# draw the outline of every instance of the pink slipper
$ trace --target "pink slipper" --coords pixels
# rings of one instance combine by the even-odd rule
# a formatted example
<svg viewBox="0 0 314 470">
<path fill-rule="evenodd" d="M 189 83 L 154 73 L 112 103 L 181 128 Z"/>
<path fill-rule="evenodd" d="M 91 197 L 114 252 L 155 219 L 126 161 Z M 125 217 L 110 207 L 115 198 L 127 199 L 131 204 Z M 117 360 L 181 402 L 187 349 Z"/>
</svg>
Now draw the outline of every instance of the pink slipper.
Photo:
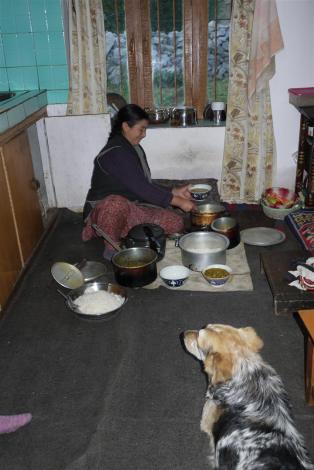
<svg viewBox="0 0 314 470">
<path fill-rule="evenodd" d="M 0 415 L 0 434 L 13 432 L 30 422 L 32 418 L 32 416 L 29 412 L 24 414 L 10 415 Z"/>
</svg>

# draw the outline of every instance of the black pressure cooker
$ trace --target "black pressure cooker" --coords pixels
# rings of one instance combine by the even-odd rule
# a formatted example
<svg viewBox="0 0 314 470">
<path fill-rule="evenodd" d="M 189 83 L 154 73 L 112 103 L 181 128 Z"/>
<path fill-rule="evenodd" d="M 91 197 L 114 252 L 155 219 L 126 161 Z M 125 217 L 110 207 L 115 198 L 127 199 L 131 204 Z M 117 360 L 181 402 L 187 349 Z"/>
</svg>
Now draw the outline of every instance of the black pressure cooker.
<svg viewBox="0 0 314 470">
<path fill-rule="evenodd" d="M 157 261 L 159 261 L 163 258 L 165 254 L 166 242 L 166 236 L 163 228 L 156 224 L 145 223 L 134 226 L 129 232 L 127 236 L 123 240 L 123 245 L 125 248 L 140 247 L 147 247 L 152 249 L 157 252 Z"/>
</svg>

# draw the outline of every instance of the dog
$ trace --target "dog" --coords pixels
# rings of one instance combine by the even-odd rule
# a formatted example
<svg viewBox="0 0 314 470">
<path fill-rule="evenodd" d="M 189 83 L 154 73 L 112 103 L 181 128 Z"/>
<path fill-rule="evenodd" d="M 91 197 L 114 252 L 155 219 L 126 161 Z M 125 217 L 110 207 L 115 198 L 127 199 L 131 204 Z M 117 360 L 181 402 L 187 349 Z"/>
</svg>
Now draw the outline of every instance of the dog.
<svg viewBox="0 0 314 470">
<path fill-rule="evenodd" d="M 208 387 L 201 420 L 201 430 L 208 434 L 212 450 L 210 461 L 213 468 L 224 470 L 292 470 L 301 469 L 314 470 L 302 437 L 295 427 L 291 413 L 291 406 L 282 382 L 275 370 L 260 357 L 259 352 L 263 346 L 263 342 L 252 327 L 238 328 L 220 324 L 209 324 L 204 329 L 183 332 L 183 340 L 186 350 L 203 363 L 204 370 L 208 378 Z"/>
</svg>

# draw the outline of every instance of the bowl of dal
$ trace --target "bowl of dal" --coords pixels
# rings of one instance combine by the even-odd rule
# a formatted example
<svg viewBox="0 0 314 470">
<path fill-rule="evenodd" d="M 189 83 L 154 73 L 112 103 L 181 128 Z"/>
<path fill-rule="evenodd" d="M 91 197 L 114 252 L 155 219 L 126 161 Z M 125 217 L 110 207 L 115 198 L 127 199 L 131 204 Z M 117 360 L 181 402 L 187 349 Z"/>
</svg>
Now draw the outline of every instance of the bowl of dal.
<svg viewBox="0 0 314 470">
<path fill-rule="evenodd" d="M 208 266 L 202 270 L 202 274 L 205 280 L 213 287 L 221 287 L 225 285 L 228 281 L 230 278 L 232 273 L 232 269 L 227 265 L 223 264 L 213 264 Z"/>
</svg>

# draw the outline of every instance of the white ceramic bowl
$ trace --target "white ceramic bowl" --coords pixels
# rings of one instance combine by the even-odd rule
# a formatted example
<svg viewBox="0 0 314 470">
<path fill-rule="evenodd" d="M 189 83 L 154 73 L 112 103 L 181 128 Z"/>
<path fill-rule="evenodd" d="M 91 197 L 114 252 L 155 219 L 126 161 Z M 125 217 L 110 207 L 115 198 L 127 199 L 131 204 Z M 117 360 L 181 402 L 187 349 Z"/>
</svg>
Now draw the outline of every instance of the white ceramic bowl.
<svg viewBox="0 0 314 470">
<path fill-rule="evenodd" d="M 232 269 L 227 265 L 221 264 L 212 264 L 214 265 L 210 265 L 203 269 L 202 274 L 205 280 L 213 287 L 221 287 L 226 284 L 226 283 L 229 279 L 232 273 Z M 226 271 L 228 274 L 224 276 L 221 277 L 211 276 L 208 271 L 212 269 L 218 269 Z"/>
<path fill-rule="evenodd" d="M 298 204 L 297 204 L 290 208 L 280 208 L 282 207 L 276 208 L 267 206 L 262 199 L 261 204 L 262 208 L 265 215 L 270 218 L 277 220 L 284 220 L 284 218 L 292 212 L 293 212 L 301 208 L 302 207 Z"/>
<path fill-rule="evenodd" d="M 189 276 L 190 270 L 186 267 L 182 265 L 173 265 L 162 268 L 159 274 L 160 277 L 167 287 L 176 288 L 181 287 L 185 283 Z"/>
<path fill-rule="evenodd" d="M 194 184 L 190 189 L 190 191 L 192 198 L 198 201 L 200 201 L 205 200 L 208 196 L 212 188 L 211 185 L 205 184 Z"/>
</svg>

